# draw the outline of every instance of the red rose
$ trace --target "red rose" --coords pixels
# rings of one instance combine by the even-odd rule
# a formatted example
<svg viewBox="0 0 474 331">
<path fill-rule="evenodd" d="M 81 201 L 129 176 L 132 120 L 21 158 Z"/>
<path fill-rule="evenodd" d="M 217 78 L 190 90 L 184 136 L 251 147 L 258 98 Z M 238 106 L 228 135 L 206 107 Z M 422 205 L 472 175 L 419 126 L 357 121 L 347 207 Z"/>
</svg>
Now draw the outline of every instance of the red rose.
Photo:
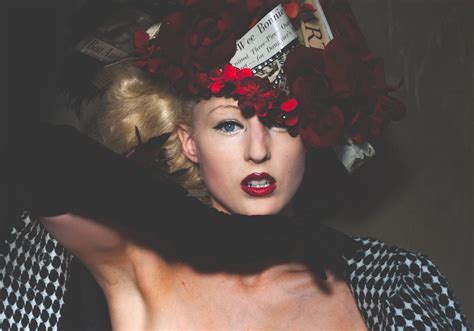
<svg viewBox="0 0 474 331">
<path fill-rule="evenodd" d="M 288 55 L 284 68 L 292 96 L 296 98 L 302 107 L 299 116 L 303 126 L 300 130 L 301 135 L 311 145 L 326 147 L 336 142 L 343 130 L 348 129 L 355 141 L 360 142 L 371 136 L 378 136 L 391 120 L 400 119 L 404 113 L 403 105 L 386 94 L 395 89 L 386 83 L 382 60 L 375 57 L 359 45 L 354 44 L 344 38 L 340 37 L 331 41 L 324 50 L 304 48 L 296 48 Z"/>
<path fill-rule="evenodd" d="M 270 11 L 280 3 L 280 1 L 274 0 L 242 0 L 246 5 L 247 11 L 252 18 L 249 23 L 248 27 L 249 29 L 255 25 L 259 21 Z"/>
<path fill-rule="evenodd" d="M 338 97 L 348 97 L 356 95 L 362 90 L 361 86 L 367 86 L 364 80 L 368 79 L 363 61 L 363 57 L 358 46 L 350 44 L 345 40 L 341 38 L 330 41 L 322 54 L 324 54 L 325 72 L 328 78 L 334 94 Z"/>
<path fill-rule="evenodd" d="M 210 83 L 209 87 L 212 93 L 217 94 L 221 93 L 224 89 L 224 95 L 225 93 L 225 89 L 236 93 L 239 93 L 240 82 L 245 78 L 253 76 L 251 69 L 247 68 L 240 69 L 235 67 L 230 64 L 226 64 L 222 70 L 220 69 L 215 70 L 210 76 Z M 245 92 L 241 93 L 245 95 Z"/>
<path fill-rule="evenodd" d="M 244 7 L 237 2 L 216 0 L 181 0 L 183 8 L 165 17 L 162 22 L 156 43 L 161 47 L 159 55 L 163 63 L 171 63 L 187 74 L 181 78 L 187 82 L 179 82 L 174 79 L 176 86 L 188 85 L 188 92 L 194 95 L 199 94 L 207 87 L 209 82 L 204 80 L 204 73 L 210 74 L 213 69 L 221 66 L 229 61 L 236 52 L 236 40 L 246 32 L 247 23 Z M 170 79 L 166 75 L 164 79 Z"/>
<path fill-rule="evenodd" d="M 236 40 L 244 34 L 247 27 L 246 17 L 244 8 L 237 4 L 230 4 L 225 1 L 217 0 L 209 0 L 205 1 L 187 1 L 183 10 L 174 13 L 164 18 L 158 37 L 158 42 L 163 51 L 172 59 L 179 63 L 191 64 L 201 71 L 208 71 L 230 61 L 236 50 Z"/>
<path fill-rule="evenodd" d="M 135 49 L 137 54 L 142 55 L 148 55 L 149 53 L 150 41 L 149 36 L 147 32 L 142 30 L 141 30 L 134 32 L 134 43 Z"/>
<path fill-rule="evenodd" d="M 269 109 L 275 97 L 275 91 L 271 86 L 268 80 L 266 79 L 255 76 L 251 76 L 243 79 L 240 83 L 235 93 L 238 98 L 239 107 L 245 116 L 249 117 L 255 114 L 260 117 L 266 117 L 268 109 Z"/>
<path fill-rule="evenodd" d="M 311 118 L 303 123 L 299 131 L 302 138 L 306 145 L 323 148 L 331 146 L 336 143 L 342 132 L 344 125 L 344 116 L 340 108 L 336 106 L 333 106 L 323 113 L 313 113 Z"/>
<path fill-rule="evenodd" d="M 348 40 L 352 43 L 356 44 L 368 52 L 369 50 L 364 37 L 362 33 L 355 17 L 347 0 L 320 0 L 321 6 L 331 28 L 332 33 L 336 39 L 341 38 Z"/>
<path fill-rule="evenodd" d="M 253 18 L 250 23 L 249 28 L 253 27 L 256 23 L 277 6 L 281 4 L 287 16 L 292 20 L 297 20 L 301 11 L 313 11 L 315 10 L 314 6 L 309 3 L 305 3 L 301 4 L 296 0 L 242 0 L 240 1 L 245 2 L 248 12 Z"/>
<path fill-rule="evenodd" d="M 210 96 L 209 81 L 210 80 L 209 73 L 207 72 L 193 70 L 193 71 L 186 73 L 187 87 L 187 91 L 193 95 L 197 95 L 203 98 L 206 98 Z"/>
<path fill-rule="evenodd" d="M 298 134 L 300 113 L 299 115 L 299 106 L 297 100 L 288 96 L 284 91 L 279 88 L 272 88 L 268 94 L 268 100 L 269 100 L 267 113 L 259 119 L 265 124 L 271 126 L 278 126 L 285 127 L 288 131 L 290 135 L 294 137 Z"/>
<path fill-rule="evenodd" d="M 390 121 L 397 121 L 402 119 L 406 111 L 405 106 L 399 101 L 389 96 L 378 96 L 373 107 L 373 112 L 358 123 L 356 132 L 353 134 L 352 139 L 359 143 L 364 141 L 370 137 L 378 137 L 382 131 L 389 125 Z"/>
<path fill-rule="evenodd" d="M 323 51 L 318 49 L 302 47 L 298 47 L 288 54 L 284 67 L 291 93 L 298 101 L 302 108 L 308 110 L 313 110 L 314 106 L 323 99 L 328 97 L 332 94 L 329 89 L 329 85 L 324 73 Z"/>
<path fill-rule="evenodd" d="M 296 127 L 299 122 L 299 116 L 298 107 L 297 109 L 298 104 L 297 100 L 294 98 L 288 98 L 281 104 L 280 108 L 282 112 L 283 125 L 284 124 L 287 128 Z"/>
<path fill-rule="evenodd" d="M 334 38 L 327 46 L 324 51 L 325 74 L 330 80 L 331 86 L 335 93 L 339 97 L 377 95 L 377 92 L 385 93 L 395 88 L 386 84 L 382 60 L 373 56 L 368 47 L 347 0 L 321 0 L 321 5 L 330 25 Z"/>
<path fill-rule="evenodd" d="M 158 69 L 159 64 L 159 60 L 153 56 L 157 50 L 157 46 L 151 43 L 148 35 L 145 31 L 139 30 L 134 33 L 134 41 L 135 51 L 138 56 L 142 57 L 142 59 L 135 61 L 135 65 L 141 68 L 146 68 L 148 72 L 153 73 Z"/>
</svg>

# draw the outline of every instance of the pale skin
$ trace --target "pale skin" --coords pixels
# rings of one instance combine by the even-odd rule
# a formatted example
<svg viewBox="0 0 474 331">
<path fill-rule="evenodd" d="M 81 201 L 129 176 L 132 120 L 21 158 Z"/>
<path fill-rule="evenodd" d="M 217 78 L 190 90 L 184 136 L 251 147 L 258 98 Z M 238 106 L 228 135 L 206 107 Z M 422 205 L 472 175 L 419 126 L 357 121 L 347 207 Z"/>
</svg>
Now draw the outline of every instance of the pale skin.
<svg viewBox="0 0 474 331">
<path fill-rule="evenodd" d="M 134 243 L 121 232 L 111 227 L 77 215 L 66 214 L 55 217 L 43 218 L 42 222 L 57 239 L 89 268 L 101 287 L 106 297 L 114 330 L 361 330 L 367 329 L 346 282 L 328 271 L 328 281 L 316 280 L 306 266 L 300 263 L 287 263 L 276 264 L 254 274 L 200 273 L 184 263 L 169 264 L 157 252 Z M 252 215 L 261 214 L 293 214 L 291 201 L 302 180 L 304 170 L 305 150 L 299 136 L 293 138 L 282 128 L 263 126 L 256 116 L 244 119 L 235 100 L 220 98 L 199 102 L 194 108 L 192 126 L 182 124 L 178 128 L 178 134 L 182 143 L 184 154 L 193 162 L 199 165 L 202 177 L 211 194 L 212 206 L 222 212 Z M 268 196 L 260 197 L 250 196 L 240 188 L 240 181 L 252 172 L 267 172 L 277 180 L 277 189 Z"/>
</svg>

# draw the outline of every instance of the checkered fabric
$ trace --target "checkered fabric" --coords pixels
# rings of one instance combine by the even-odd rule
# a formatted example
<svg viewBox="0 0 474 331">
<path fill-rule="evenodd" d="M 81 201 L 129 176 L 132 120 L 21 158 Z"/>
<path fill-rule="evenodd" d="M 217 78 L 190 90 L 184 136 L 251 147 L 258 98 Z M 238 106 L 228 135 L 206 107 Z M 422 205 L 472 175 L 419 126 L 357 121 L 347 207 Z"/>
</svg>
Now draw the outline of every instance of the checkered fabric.
<svg viewBox="0 0 474 331">
<path fill-rule="evenodd" d="M 426 256 L 394 247 L 390 247 L 377 240 L 366 238 L 354 238 L 363 244 L 364 248 L 351 258 L 346 260 L 348 267 L 347 280 L 369 330 L 471 330 L 459 305 L 452 294 L 445 279 L 436 266 Z M 28 213 L 24 211 L 19 221 L 3 244 L 0 251 L 0 325 L 3 330 L 57 330 L 69 275 L 69 265 L 72 257 L 46 230 L 41 223 L 33 220 Z"/>
<path fill-rule="evenodd" d="M 3 330 L 56 330 L 60 315 L 68 276 L 68 267 L 72 257 L 46 230 L 40 222 L 32 221 L 28 213 L 24 212 L 10 234 L 0 247 L 0 325 Z"/>
<path fill-rule="evenodd" d="M 448 286 L 446 279 L 432 261 L 424 255 L 393 247 L 388 246 L 380 241 L 369 238 L 354 238 L 363 244 L 364 248 L 347 261 L 349 268 L 347 280 L 355 297 L 369 330 L 471 330 L 459 304 L 454 297 Z"/>
</svg>

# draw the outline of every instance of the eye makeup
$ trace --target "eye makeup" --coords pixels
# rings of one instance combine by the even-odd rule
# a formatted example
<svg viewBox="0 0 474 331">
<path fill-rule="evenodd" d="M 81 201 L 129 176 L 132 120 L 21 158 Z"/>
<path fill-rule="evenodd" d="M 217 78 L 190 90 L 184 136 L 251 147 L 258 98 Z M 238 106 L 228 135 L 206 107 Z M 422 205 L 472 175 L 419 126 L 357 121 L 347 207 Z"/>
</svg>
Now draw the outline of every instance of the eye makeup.
<svg viewBox="0 0 474 331">
<path fill-rule="evenodd" d="M 222 120 L 224 121 L 220 121 L 217 125 L 213 127 L 213 129 L 219 132 L 224 134 L 229 135 L 233 134 L 239 130 L 244 128 L 242 124 L 241 125 L 238 121 L 232 120 Z"/>
</svg>

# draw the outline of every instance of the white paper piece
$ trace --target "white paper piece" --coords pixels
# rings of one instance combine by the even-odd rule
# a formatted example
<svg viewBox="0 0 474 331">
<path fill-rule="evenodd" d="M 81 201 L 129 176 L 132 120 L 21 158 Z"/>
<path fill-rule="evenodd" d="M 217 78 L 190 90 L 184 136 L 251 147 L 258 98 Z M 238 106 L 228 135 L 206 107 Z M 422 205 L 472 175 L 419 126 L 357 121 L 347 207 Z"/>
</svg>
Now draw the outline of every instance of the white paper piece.
<svg viewBox="0 0 474 331">
<path fill-rule="evenodd" d="M 102 62 L 109 63 L 115 62 L 127 57 L 128 55 L 127 53 L 95 37 L 90 38 L 82 42 L 78 45 L 79 51 L 86 55 L 93 57 L 97 59 Z"/>
<path fill-rule="evenodd" d="M 352 173 L 358 168 L 375 156 L 375 149 L 367 142 L 360 144 L 355 143 L 352 139 L 349 138 L 338 144 L 333 148 L 338 158 L 345 167 L 349 173 Z"/>
<path fill-rule="evenodd" d="M 318 17 L 321 21 L 324 28 L 324 29 L 328 35 L 329 39 L 330 40 L 334 39 L 334 37 L 331 30 L 328 22 L 325 15 L 323 10 L 320 4 L 319 0 L 313 0 L 313 3 L 316 9 L 319 14 Z"/>
<path fill-rule="evenodd" d="M 147 29 L 146 32 L 148 35 L 150 40 L 156 37 L 159 32 L 161 26 L 161 22 L 159 23 L 154 24 Z"/>
<path fill-rule="evenodd" d="M 287 16 L 284 9 L 280 4 L 266 15 L 249 31 L 237 42 L 237 52 L 229 62 L 234 66 L 240 68 L 253 68 L 262 63 L 268 60 L 297 38 L 297 34 L 290 20 Z"/>
<path fill-rule="evenodd" d="M 325 15 L 318 0 L 314 0 L 309 2 L 311 4 L 317 9 L 313 12 L 305 12 L 300 15 L 300 42 L 307 47 L 311 48 L 324 49 L 329 42 L 334 38 Z"/>
</svg>

